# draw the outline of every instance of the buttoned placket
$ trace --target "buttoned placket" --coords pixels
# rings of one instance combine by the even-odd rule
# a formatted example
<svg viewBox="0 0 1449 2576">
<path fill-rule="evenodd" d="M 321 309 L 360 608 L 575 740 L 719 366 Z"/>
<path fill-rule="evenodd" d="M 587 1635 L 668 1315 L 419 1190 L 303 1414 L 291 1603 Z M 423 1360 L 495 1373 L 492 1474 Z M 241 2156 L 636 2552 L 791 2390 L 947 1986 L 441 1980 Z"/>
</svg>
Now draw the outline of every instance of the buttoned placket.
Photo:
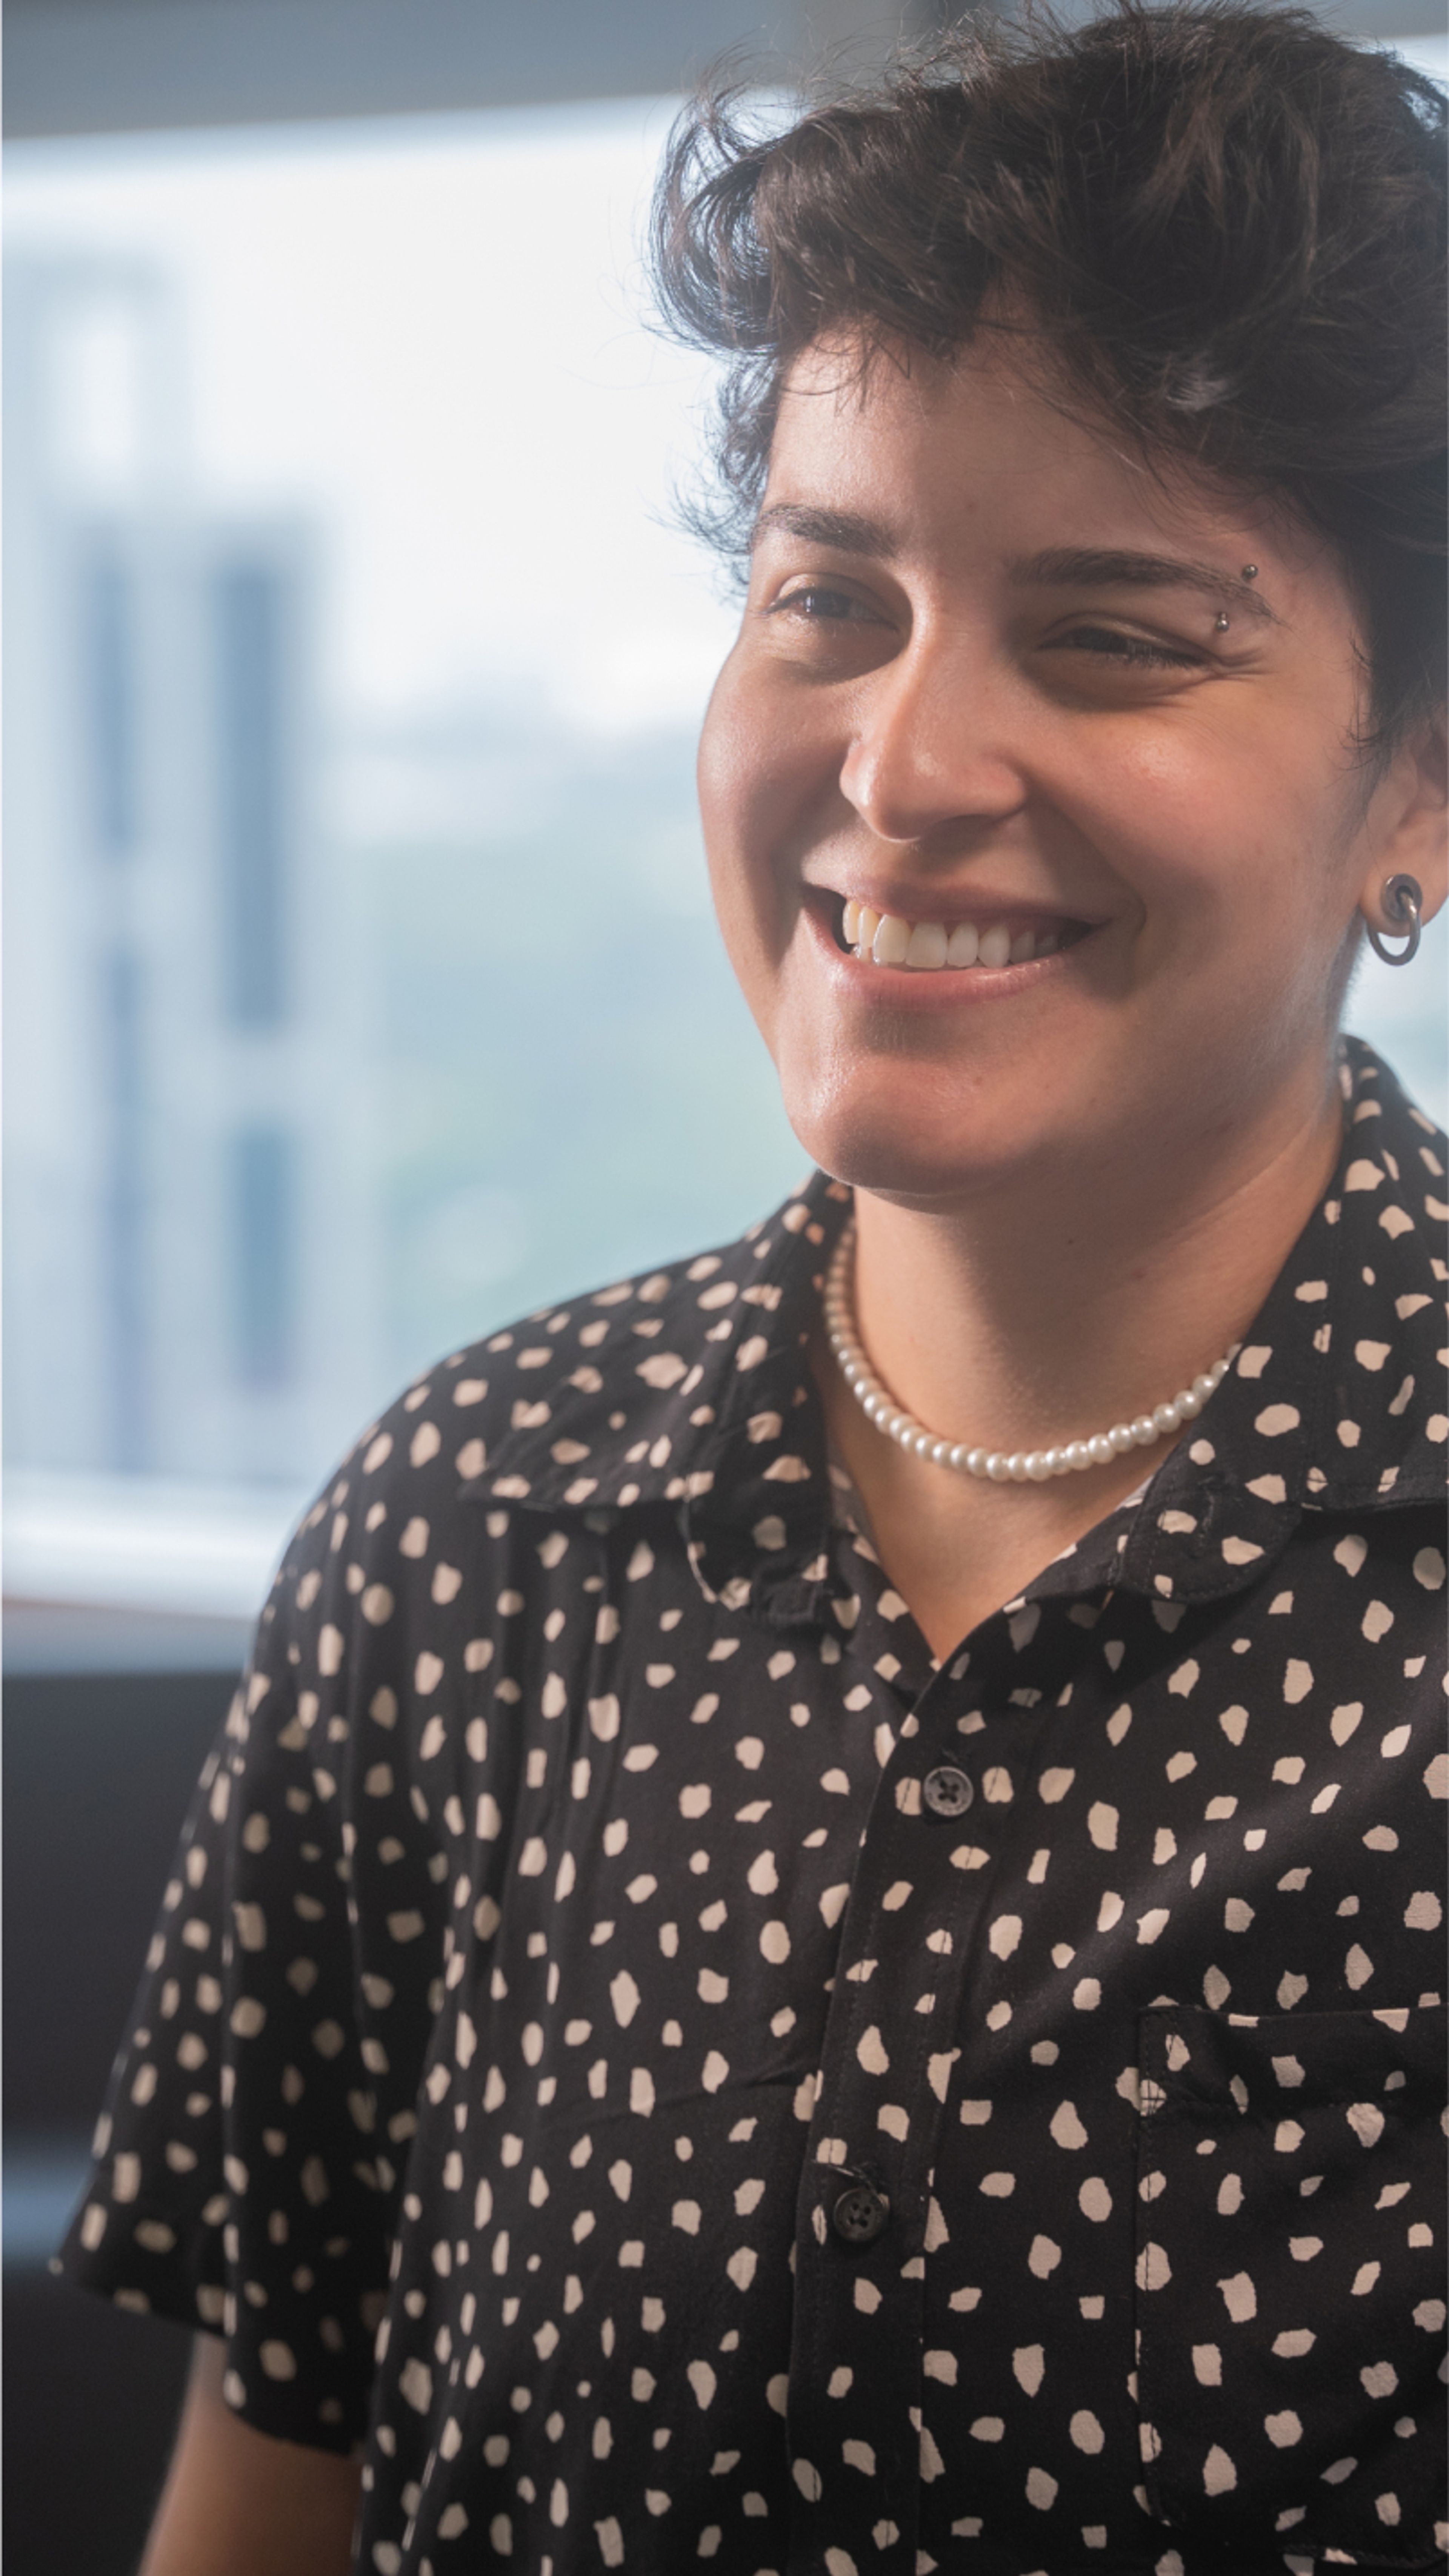
<svg viewBox="0 0 1449 2576">
<path fill-rule="evenodd" d="M 898 2427 L 920 2427 L 920 2406 L 906 2398 L 920 2383 L 925 2262 L 931 2227 L 931 2190 L 941 2118 L 963 2037 L 963 2005 L 976 1932 L 982 1923 L 998 1848 L 1029 1776 L 1039 1724 L 1022 1701 L 1039 1695 L 1000 1611 L 918 1690 L 904 1714 L 894 1686 L 870 1675 L 897 1741 L 881 1772 L 845 1916 L 797 2214 L 795 2311 L 788 2419 L 793 2481 L 790 2570 L 818 2569 L 828 2544 L 847 2545 L 867 2492 L 841 2468 L 839 2426 L 829 2389 L 841 2348 L 840 2307 L 870 2302 L 873 2358 L 890 2393 L 869 2494 L 874 2565 L 886 2576 L 914 2576 L 918 2538 L 921 2462 Z M 837 2220 L 838 2205 L 854 2185 L 886 2205 L 884 2224 L 857 2237 Z"/>
<path fill-rule="evenodd" d="M 892 1596 L 870 1548 L 855 1544 L 866 1594 L 850 1612 L 849 1653 L 894 1739 L 875 1793 L 844 1918 L 797 2209 L 795 2298 L 787 2424 L 791 2456 L 790 2576 L 853 2563 L 867 2509 L 872 2564 L 885 2576 L 916 2576 L 921 2512 L 921 2382 L 926 2262 L 939 2221 L 931 2195 L 943 2119 L 961 2057 L 969 2048 L 968 1989 L 1003 1851 L 1017 1833 L 1045 1720 L 1064 1697 L 1083 1693 L 1082 1647 L 1121 1581 L 1154 1604 L 1153 1624 L 1171 1634 L 1191 1593 L 1227 1595 L 1252 1581 L 1259 1562 L 1285 1545 L 1299 1512 L 1239 1497 L 1260 1535 L 1250 1554 L 1226 1565 L 1214 1544 L 1219 1516 L 1212 1503 L 1194 1526 L 1172 1508 L 1171 1491 L 1191 1464 L 1181 1449 L 1152 1489 L 1120 1507 L 937 1666 L 901 1603 L 884 1659 L 879 1598 Z M 891 2401 L 872 2424 L 876 2472 L 868 2487 L 841 2467 L 841 2421 L 830 2391 L 842 2348 L 842 2308 L 869 2302 L 873 2370 Z M 755 1592 L 758 1608 L 795 1598 L 786 1573 Z M 837 1569 L 835 1607 L 848 1582 Z"/>
</svg>

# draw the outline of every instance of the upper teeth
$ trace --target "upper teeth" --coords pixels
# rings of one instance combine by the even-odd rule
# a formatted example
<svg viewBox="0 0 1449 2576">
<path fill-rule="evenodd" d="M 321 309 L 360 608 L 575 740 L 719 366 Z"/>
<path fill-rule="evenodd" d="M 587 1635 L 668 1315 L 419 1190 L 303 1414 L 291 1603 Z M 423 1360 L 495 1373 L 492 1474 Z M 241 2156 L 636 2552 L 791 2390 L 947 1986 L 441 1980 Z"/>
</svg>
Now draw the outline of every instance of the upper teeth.
<svg viewBox="0 0 1449 2576">
<path fill-rule="evenodd" d="M 1023 928 L 1014 937 L 1007 926 L 999 921 L 982 930 L 968 919 L 950 928 L 933 920 L 913 923 L 901 917 L 882 913 L 850 897 L 844 902 L 843 937 L 859 958 L 869 957 L 877 964 L 929 971 L 943 968 L 998 967 L 1052 954 L 1060 944 L 1060 931 L 1050 926 L 1038 932 Z"/>
</svg>

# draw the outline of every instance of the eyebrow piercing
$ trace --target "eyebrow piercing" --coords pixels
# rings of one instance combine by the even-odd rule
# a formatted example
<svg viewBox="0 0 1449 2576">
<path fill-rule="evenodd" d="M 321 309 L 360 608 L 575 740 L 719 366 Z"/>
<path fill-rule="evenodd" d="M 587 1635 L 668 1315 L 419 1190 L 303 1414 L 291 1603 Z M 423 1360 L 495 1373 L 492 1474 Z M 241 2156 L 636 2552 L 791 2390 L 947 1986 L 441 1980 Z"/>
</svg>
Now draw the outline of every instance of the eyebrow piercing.
<svg viewBox="0 0 1449 2576">
<path fill-rule="evenodd" d="M 1227 631 L 1230 625 L 1230 619 L 1226 612 L 1219 612 L 1215 622 L 1216 631 L 1221 632 Z"/>
<path fill-rule="evenodd" d="M 1258 577 L 1259 566 L 1250 563 L 1242 567 L 1241 577 L 1244 582 L 1250 583 Z"/>
</svg>

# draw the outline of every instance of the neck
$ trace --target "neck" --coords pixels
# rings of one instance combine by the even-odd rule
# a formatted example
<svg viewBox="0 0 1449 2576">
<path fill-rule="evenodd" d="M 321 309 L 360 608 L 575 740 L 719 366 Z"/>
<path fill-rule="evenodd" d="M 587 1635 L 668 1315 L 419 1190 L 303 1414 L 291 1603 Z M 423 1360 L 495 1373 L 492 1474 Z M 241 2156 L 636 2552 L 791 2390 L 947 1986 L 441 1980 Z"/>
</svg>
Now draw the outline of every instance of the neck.
<svg viewBox="0 0 1449 2576">
<path fill-rule="evenodd" d="M 1023 1450 L 1084 1437 L 1166 1401 L 1242 1336 L 1332 1174 L 1340 1138 L 1340 1102 L 1335 1084 L 1276 1123 L 1167 1163 L 1134 1153 L 1113 1171 L 1033 1173 L 946 1207 L 905 1206 L 858 1191 L 854 1305 L 859 1334 L 876 1373 L 898 1403 L 939 1435 L 993 1449 Z"/>
</svg>

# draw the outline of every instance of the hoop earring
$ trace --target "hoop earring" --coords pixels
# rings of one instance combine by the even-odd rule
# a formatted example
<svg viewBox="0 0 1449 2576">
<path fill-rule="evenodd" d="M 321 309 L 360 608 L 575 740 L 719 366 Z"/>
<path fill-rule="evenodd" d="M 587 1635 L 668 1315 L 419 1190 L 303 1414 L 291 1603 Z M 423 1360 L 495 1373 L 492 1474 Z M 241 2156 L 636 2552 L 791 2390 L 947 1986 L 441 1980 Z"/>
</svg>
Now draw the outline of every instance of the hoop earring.
<svg viewBox="0 0 1449 2576">
<path fill-rule="evenodd" d="M 1407 874 L 1396 874 L 1385 881 L 1382 891 L 1383 908 L 1390 922 L 1403 932 L 1406 944 L 1395 952 L 1386 945 L 1384 936 L 1372 922 L 1366 922 L 1368 940 L 1376 955 L 1386 964 L 1395 967 L 1405 966 L 1414 958 L 1420 945 L 1422 890 L 1417 880 Z"/>
</svg>

